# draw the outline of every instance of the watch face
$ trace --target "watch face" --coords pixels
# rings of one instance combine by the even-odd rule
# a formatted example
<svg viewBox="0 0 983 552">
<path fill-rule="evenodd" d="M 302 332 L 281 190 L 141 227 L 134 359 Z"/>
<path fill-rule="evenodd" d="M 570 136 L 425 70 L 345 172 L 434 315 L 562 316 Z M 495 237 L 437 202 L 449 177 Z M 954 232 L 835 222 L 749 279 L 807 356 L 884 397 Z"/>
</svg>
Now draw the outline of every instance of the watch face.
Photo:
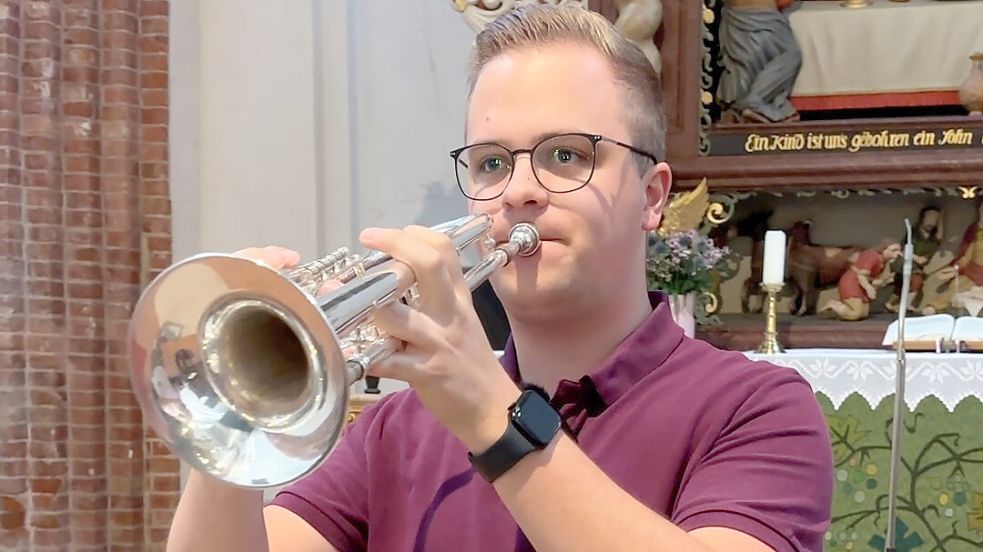
<svg viewBox="0 0 983 552">
<path fill-rule="evenodd" d="M 522 395 L 512 413 L 512 418 L 519 430 L 523 432 L 529 440 L 542 447 L 550 442 L 560 427 L 560 419 L 558 413 L 540 396 L 533 391 L 528 391 Z"/>
</svg>

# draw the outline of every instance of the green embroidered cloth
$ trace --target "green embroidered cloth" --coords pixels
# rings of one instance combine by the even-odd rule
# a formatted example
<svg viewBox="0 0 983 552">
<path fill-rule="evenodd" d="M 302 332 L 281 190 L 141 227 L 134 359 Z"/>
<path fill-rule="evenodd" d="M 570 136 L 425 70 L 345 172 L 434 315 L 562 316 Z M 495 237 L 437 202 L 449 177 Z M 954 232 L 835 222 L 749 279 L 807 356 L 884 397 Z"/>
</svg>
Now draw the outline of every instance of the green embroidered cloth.
<svg viewBox="0 0 983 552">
<path fill-rule="evenodd" d="M 983 403 L 976 397 L 964 398 L 951 413 L 937 398 L 931 396 L 921 400 L 915 411 L 906 413 L 902 439 L 902 462 L 898 487 L 897 551 L 902 552 L 944 552 L 983 551 Z M 860 551 L 883 550 L 887 523 L 893 395 L 884 398 L 874 411 L 858 394 L 851 395 L 837 409 L 823 393 L 816 393 L 829 421 L 836 470 L 832 524 L 826 536 L 826 551 Z"/>
</svg>

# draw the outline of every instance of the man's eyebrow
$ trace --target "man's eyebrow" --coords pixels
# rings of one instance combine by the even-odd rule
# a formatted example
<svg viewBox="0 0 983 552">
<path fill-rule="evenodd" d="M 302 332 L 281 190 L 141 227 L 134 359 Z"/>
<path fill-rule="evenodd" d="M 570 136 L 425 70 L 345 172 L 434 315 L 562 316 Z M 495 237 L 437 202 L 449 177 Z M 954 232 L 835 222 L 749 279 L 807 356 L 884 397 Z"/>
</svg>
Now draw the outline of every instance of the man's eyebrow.
<svg viewBox="0 0 983 552">
<path fill-rule="evenodd" d="M 536 135 L 530 140 L 528 144 L 523 144 L 522 147 L 530 147 L 550 137 L 566 134 L 582 134 L 586 132 L 572 129 L 569 130 L 561 129 L 545 131 Z M 516 145 L 508 140 L 504 140 L 499 137 L 494 138 L 483 138 L 479 140 L 469 141 L 467 145 L 482 144 L 491 143 L 504 145 L 508 147 L 512 147 Z"/>
</svg>

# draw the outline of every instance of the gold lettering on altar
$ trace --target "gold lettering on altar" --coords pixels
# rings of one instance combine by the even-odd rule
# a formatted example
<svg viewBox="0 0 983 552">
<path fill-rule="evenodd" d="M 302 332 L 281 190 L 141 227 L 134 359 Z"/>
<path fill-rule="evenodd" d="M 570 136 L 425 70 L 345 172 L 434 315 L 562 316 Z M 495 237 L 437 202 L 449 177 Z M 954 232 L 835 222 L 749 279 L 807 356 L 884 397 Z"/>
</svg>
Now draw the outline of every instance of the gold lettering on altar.
<svg viewBox="0 0 983 552">
<path fill-rule="evenodd" d="M 849 151 L 854 153 L 867 148 L 886 148 L 909 147 L 911 135 L 907 133 L 891 133 L 884 129 L 883 131 L 875 133 L 865 131 L 852 137 Z"/>
<path fill-rule="evenodd" d="M 942 138 L 941 145 L 972 145 L 973 141 L 973 133 L 960 128 L 958 129 L 949 129 L 944 131 Z"/>
<path fill-rule="evenodd" d="M 747 152 L 780 151 L 784 152 L 802 150 L 805 146 L 806 139 L 804 134 L 800 133 L 794 134 L 785 134 L 765 136 L 754 134 L 749 135 L 745 143 L 745 149 Z"/>
<path fill-rule="evenodd" d="M 950 128 L 942 130 L 926 130 L 894 131 L 885 129 L 842 132 L 779 133 L 774 134 L 752 133 L 745 136 L 743 147 L 744 153 L 794 152 L 808 151 L 843 152 L 855 153 L 870 150 L 894 150 L 929 149 L 947 146 L 972 147 L 983 144 L 983 133 L 963 128 Z"/>
<path fill-rule="evenodd" d="M 936 133 L 924 130 L 919 132 L 915 135 L 914 142 L 914 146 L 932 146 L 936 145 Z"/>
</svg>

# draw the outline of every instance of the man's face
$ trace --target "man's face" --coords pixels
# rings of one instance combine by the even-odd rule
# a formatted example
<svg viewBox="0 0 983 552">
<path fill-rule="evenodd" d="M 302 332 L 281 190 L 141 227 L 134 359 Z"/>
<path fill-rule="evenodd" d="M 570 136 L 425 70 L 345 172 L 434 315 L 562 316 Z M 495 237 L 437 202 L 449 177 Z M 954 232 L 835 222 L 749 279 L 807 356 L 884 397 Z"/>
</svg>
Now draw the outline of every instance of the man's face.
<svg viewBox="0 0 983 552">
<path fill-rule="evenodd" d="M 566 302 L 587 295 L 603 299 L 614 286 L 623 285 L 626 274 L 644 274 L 644 232 L 657 227 L 670 182 L 668 165 L 652 165 L 641 175 L 629 149 L 605 142 L 598 143 L 595 168 L 588 185 L 571 193 L 551 193 L 539 185 L 532 171 L 529 154 L 518 155 L 511 180 L 501 197 L 487 201 L 470 201 L 471 211 L 490 214 L 494 221 L 493 237 L 499 242 L 506 241 L 509 229 L 518 222 L 535 223 L 544 241 L 539 252 L 533 256 L 519 259 L 492 277 L 496 292 L 506 306 L 540 308 L 557 301 Z M 486 65 L 477 81 L 468 110 L 467 143 L 494 142 L 512 150 L 533 147 L 547 136 L 572 132 L 599 134 L 629 144 L 633 143 L 623 117 L 623 89 L 615 80 L 607 60 L 589 48 L 571 45 L 557 45 L 534 50 L 516 51 L 496 58 Z"/>
<path fill-rule="evenodd" d="M 930 233 L 937 228 L 939 220 L 939 211 L 927 211 L 923 214 L 920 226 L 925 233 Z"/>
<path fill-rule="evenodd" d="M 901 245 L 897 243 L 892 243 L 884 249 L 883 254 L 884 259 L 889 262 L 894 260 L 901 255 L 902 251 Z"/>
</svg>

